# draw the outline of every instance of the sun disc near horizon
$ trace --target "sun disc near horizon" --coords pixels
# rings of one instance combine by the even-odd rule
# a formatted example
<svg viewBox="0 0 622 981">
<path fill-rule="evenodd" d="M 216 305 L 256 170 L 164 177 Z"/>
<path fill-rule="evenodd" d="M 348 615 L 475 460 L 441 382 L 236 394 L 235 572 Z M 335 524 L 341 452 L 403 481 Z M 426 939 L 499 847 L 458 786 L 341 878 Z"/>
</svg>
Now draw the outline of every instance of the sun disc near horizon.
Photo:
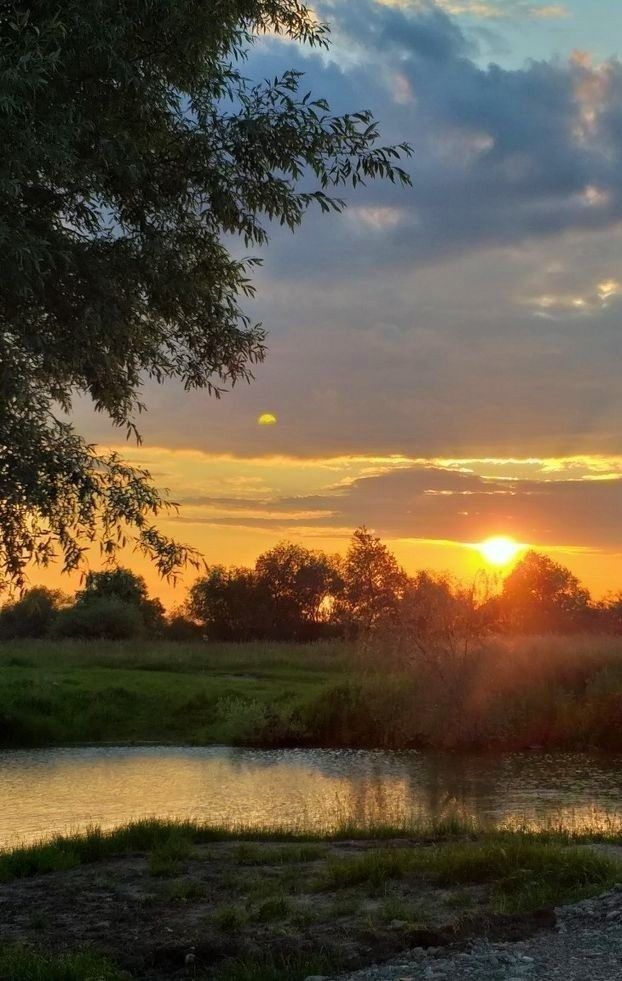
<svg viewBox="0 0 622 981">
<path fill-rule="evenodd" d="M 493 536 L 475 546 L 478 552 L 491 564 L 497 566 L 503 566 L 508 565 L 525 547 L 507 536 Z"/>
</svg>

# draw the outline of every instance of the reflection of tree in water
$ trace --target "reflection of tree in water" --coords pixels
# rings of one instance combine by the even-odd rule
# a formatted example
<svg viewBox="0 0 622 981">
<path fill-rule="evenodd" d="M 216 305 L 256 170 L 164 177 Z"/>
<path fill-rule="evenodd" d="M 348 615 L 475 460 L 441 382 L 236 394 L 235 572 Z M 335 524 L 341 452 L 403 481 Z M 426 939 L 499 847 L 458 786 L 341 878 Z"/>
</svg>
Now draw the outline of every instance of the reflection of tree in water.
<svg viewBox="0 0 622 981">
<path fill-rule="evenodd" d="M 404 796 L 402 788 L 403 781 L 397 780 L 394 774 L 388 774 L 381 758 L 373 761 L 366 774 L 353 780 L 347 792 L 347 798 L 342 802 L 346 813 L 338 816 L 338 820 L 347 820 L 356 824 L 365 824 L 398 821 L 404 812 Z"/>
<path fill-rule="evenodd" d="M 497 757 L 481 756 L 467 756 L 459 754 L 424 754 L 415 772 L 410 773 L 410 795 L 430 819 L 437 820 L 452 816 L 470 819 L 482 824 L 493 823 L 498 819 L 499 805 L 506 797 L 508 787 L 507 774 L 503 761 Z"/>
<path fill-rule="evenodd" d="M 490 756 L 464 756 L 449 754 L 382 753 L 369 755 L 365 766 L 352 775 L 346 790 L 342 787 L 337 804 L 337 818 L 358 823 L 383 821 L 388 822 L 408 819 L 439 820 L 454 816 L 484 824 L 497 822 L 504 813 L 510 816 L 515 789 L 512 785 L 519 777 L 505 758 Z"/>
<path fill-rule="evenodd" d="M 284 767 L 291 770 L 292 797 L 296 794 L 297 778 L 303 775 L 312 779 L 315 775 L 334 780 L 335 789 L 331 799 L 325 793 L 315 803 L 323 812 L 323 820 L 333 823 L 346 822 L 398 821 L 410 818 L 440 820 L 454 815 L 483 824 L 520 816 L 521 811 L 533 810 L 537 800 L 537 787 L 544 774 L 532 757 L 481 755 L 343 750 L 290 750 L 282 751 L 228 750 L 227 761 L 234 771 L 245 772 Z"/>
<path fill-rule="evenodd" d="M 383 822 L 417 819 L 441 820 L 455 815 L 484 825 L 505 822 L 560 820 L 570 825 L 582 822 L 585 814 L 618 812 L 621 789 L 620 762 L 574 754 L 549 755 L 537 753 L 495 754 L 466 754 L 340 750 L 290 750 L 282 751 L 225 750 L 220 757 L 234 773 L 249 776 L 279 772 L 285 821 L 297 814 L 317 826 L 329 824 Z"/>
</svg>

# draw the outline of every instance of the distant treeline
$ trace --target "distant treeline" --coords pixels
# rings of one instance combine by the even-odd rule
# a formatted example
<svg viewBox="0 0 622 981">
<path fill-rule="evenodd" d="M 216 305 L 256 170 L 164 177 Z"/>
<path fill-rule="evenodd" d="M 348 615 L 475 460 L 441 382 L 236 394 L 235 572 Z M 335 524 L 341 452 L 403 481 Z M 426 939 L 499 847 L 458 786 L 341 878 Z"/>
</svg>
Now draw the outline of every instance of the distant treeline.
<svg viewBox="0 0 622 981">
<path fill-rule="evenodd" d="M 285 541 L 259 556 L 253 568 L 212 566 L 191 586 L 185 605 L 167 617 L 160 601 L 149 597 L 144 579 L 124 568 L 88 573 L 84 588 L 72 598 L 43 587 L 32 588 L 0 608 L 0 638 L 57 637 L 128 639 L 142 637 L 239 641 L 263 640 L 310 641 L 328 637 L 357 638 L 389 633 L 420 650 L 465 648 L 489 634 L 505 632 L 530 634 L 594 632 L 622 634 L 622 591 L 598 602 L 569 570 L 536 551 L 528 551 L 499 585 L 482 576 L 468 587 L 449 577 L 424 570 L 409 576 L 379 537 L 362 527 L 354 532 L 346 556 L 332 556 Z"/>
</svg>

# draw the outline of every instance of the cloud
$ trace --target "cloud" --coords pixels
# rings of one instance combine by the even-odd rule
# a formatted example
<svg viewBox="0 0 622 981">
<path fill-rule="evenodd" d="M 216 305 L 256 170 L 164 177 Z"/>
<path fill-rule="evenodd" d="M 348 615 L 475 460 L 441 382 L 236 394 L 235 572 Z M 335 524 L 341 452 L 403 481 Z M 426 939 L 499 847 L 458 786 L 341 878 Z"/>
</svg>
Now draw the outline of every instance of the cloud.
<svg viewBox="0 0 622 981">
<path fill-rule="evenodd" d="M 533 61 L 517 68 L 481 64 L 476 35 L 465 31 L 447 9 L 431 4 L 389 6 L 368 0 L 322 0 L 318 10 L 333 26 L 333 55 L 303 55 L 292 46 L 277 42 L 258 47 L 248 66 L 257 77 L 269 76 L 295 62 L 306 72 L 305 87 L 325 93 L 339 111 L 369 105 L 381 121 L 386 140 L 409 140 L 415 148 L 412 191 L 374 183 L 355 198 L 359 214 L 392 216 L 380 228 L 384 245 L 382 253 L 363 225 L 357 238 L 347 217 L 335 222 L 330 241 L 320 247 L 323 224 L 312 220 L 307 225 L 305 246 L 292 249 L 288 235 L 277 233 L 270 259 L 289 275 L 330 277 L 380 261 L 412 268 L 466 252 L 548 239 L 566 232 L 608 229 L 622 220 L 622 65 L 615 59 L 596 64 L 579 52 L 568 60 Z M 557 5 L 503 4 L 501 10 L 552 16 L 561 12 Z"/>
<path fill-rule="evenodd" d="M 622 504 L 622 474 L 610 474 L 606 480 L 506 480 L 427 465 L 417 466 L 359 478 L 340 490 L 330 493 L 256 502 L 252 508 L 246 500 L 237 506 L 230 500 L 209 499 L 203 502 L 202 519 L 213 525 L 239 525 L 242 518 L 247 527 L 273 529 L 280 534 L 299 533 L 300 526 L 327 533 L 366 524 L 388 539 L 419 539 L 468 543 L 481 541 L 492 534 L 506 534 L 543 548 L 558 546 L 592 548 L 615 552 L 622 550 L 622 538 L 618 518 Z M 186 520 L 194 520 L 185 508 Z"/>
<path fill-rule="evenodd" d="M 539 295 L 525 298 L 523 302 L 534 311 L 535 316 L 551 319 L 570 316 L 594 318 L 600 312 L 608 310 L 613 302 L 619 303 L 618 299 L 622 293 L 622 285 L 616 279 L 607 279 L 593 285 L 589 290 L 580 295 L 576 292 L 560 293 L 551 292 L 543 293 Z"/>
<path fill-rule="evenodd" d="M 136 449 L 133 459 L 144 466 L 154 459 L 170 475 L 181 509 L 179 521 L 184 524 L 201 524 L 216 528 L 250 528 L 268 530 L 279 536 L 342 537 L 346 530 L 365 523 L 389 539 L 424 539 L 430 541 L 477 542 L 494 533 L 513 535 L 516 539 L 542 547 L 596 548 L 613 553 L 622 549 L 622 527 L 617 517 L 622 507 L 622 456 L 582 456 L 551 458 L 458 458 L 352 457 L 252 459 L 215 457 L 203 454 Z M 232 472 L 245 479 L 240 492 L 227 479 Z"/>
<path fill-rule="evenodd" d="M 400 454 L 403 458 L 551 456 L 622 452 L 622 390 L 618 376 L 622 350 L 620 282 L 622 155 L 622 69 L 616 59 L 600 64 L 577 52 L 569 62 L 553 59 L 513 68 L 484 64 L 474 38 L 446 12 L 429 4 L 405 10 L 360 0 L 320 5 L 335 25 L 333 53 L 318 55 L 272 40 L 258 43 L 244 71 L 266 78 L 295 63 L 308 73 L 302 88 L 329 95 L 338 112 L 369 105 L 380 118 L 386 140 L 410 139 L 415 147 L 412 190 L 377 183 L 357 191 L 343 217 L 311 215 L 296 237 L 277 231 L 257 280 L 259 295 L 247 311 L 270 331 L 268 360 L 256 368 L 256 381 L 215 402 L 203 392 L 183 393 L 179 387 L 145 385 L 149 413 L 139 420 L 146 442 L 239 457 L 371 458 Z M 180 483 L 188 496 L 257 497 L 270 503 L 305 492 L 302 486 L 283 486 L 267 467 L 259 493 L 234 488 L 236 462 L 211 483 L 207 474 Z M 109 428 L 81 408 L 80 421 L 92 439 L 110 442 Z M 306 469 L 313 493 L 326 486 L 325 474 Z M 278 417 L 278 426 L 258 427 L 255 420 L 268 409 Z M 338 478 L 350 483 L 363 475 L 351 469 Z"/>
<path fill-rule="evenodd" d="M 437 0 L 437 6 L 452 15 L 465 15 L 486 20 L 491 19 L 495 20 L 519 17 L 540 20 L 561 19 L 569 17 L 570 13 L 566 5 L 562 3 L 535 3 L 528 0 Z M 416 0 L 380 0 L 384 5 L 399 7 L 408 10 L 424 9 L 431 4 Z"/>
</svg>

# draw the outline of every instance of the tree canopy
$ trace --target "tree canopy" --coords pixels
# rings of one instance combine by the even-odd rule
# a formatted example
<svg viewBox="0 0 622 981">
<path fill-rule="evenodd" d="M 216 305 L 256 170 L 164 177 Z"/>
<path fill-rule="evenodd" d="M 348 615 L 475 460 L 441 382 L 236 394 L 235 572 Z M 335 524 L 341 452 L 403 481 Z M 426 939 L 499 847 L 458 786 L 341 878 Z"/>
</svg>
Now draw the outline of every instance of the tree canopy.
<svg viewBox="0 0 622 981">
<path fill-rule="evenodd" d="M 66 570 L 78 566 L 89 543 L 96 540 L 111 559 L 129 537 L 169 575 L 189 556 L 189 551 L 159 533 L 154 520 L 165 503 L 145 472 L 133 470 L 115 455 L 100 455 L 66 420 L 77 392 L 86 396 L 117 425 L 135 434 L 143 381 L 177 379 L 186 389 L 203 388 L 214 394 L 252 377 L 253 365 L 265 357 L 265 331 L 247 317 L 241 303 L 253 293 L 254 258 L 241 259 L 228 243 L 232 235 L 247 249 L 266 243 L 270 221 L 295 229 L 310 205 L 338 211 L 344 203 L 330 190 L 377 177 L 409 183 L 398 161 L 410 148 L 378 146 L 378 127 L 368 111 L 335 117 L 326 102 L 301 90 L 301 74 L 291 71 L 255 85 L 243 75 L 243 56 L 259 34 L 271 31 L 310 45 L 326 45 L 329 35 L 300 0 L 221 0 L 217 5 L 199 0 L 43 0 L 33 5 L 13 0 L 0 11 L 0 137 L 6 151 L 0 161 L 0 244 L 4 261 L 0 290 L 0 573 L 5 581 L 21 584 L 29 561 L 48 562 L 59 552 Z"/>
<path fill-rule="evenodd" d="M 298 642 L 337 638 L 363 641 L 360 652 L 405 667 L 414 666 L 458 679 L 492 635 L 600 633 L 622 633 L 622 594 L 613 592 L 597 602 L 569 570 L 541 553 L 527 551 L 500 583 L 480 571 L 470 584 L 424 568 L 411 575 L 402 569 L 387 545 L 365 527 L 355 529 L 345 556 L 330 555 L 285 540 L 258 556 L 253 568 L 212 565 L 192 585 L 184 605 L 167 615 L 159 600 L 150 596 L 144 578 L 121 566 L 87 574 L 83 587 L 72 598 L 44 587 L 34 587 L 0 607 L 0 638 L 63 636 L 116 639 L 138 637 L 240 642 L 256 640 Z"/>
<path fill-rule="evenodd" d="M 521 632 L 544 632 L 570 626 L 578 628 L 586 622 L 590 600 L 589 592 L 567 568 L 555 562 L 546 555 L 530 550 L 517 564 L 504 581 L 501 600 L 508 626 Z"/>
<path fill-rule="evenodd" d="M 342 573 L 346 588 L 339 604 L 339 611 L 344 621 L 358 629 L 369 630 L 379 625 L 385 625 L 395 619 L 407 582 L 406 574 L 386 545 L 363 525 L 355 530 L 343 563 Z"/>
</svg>

